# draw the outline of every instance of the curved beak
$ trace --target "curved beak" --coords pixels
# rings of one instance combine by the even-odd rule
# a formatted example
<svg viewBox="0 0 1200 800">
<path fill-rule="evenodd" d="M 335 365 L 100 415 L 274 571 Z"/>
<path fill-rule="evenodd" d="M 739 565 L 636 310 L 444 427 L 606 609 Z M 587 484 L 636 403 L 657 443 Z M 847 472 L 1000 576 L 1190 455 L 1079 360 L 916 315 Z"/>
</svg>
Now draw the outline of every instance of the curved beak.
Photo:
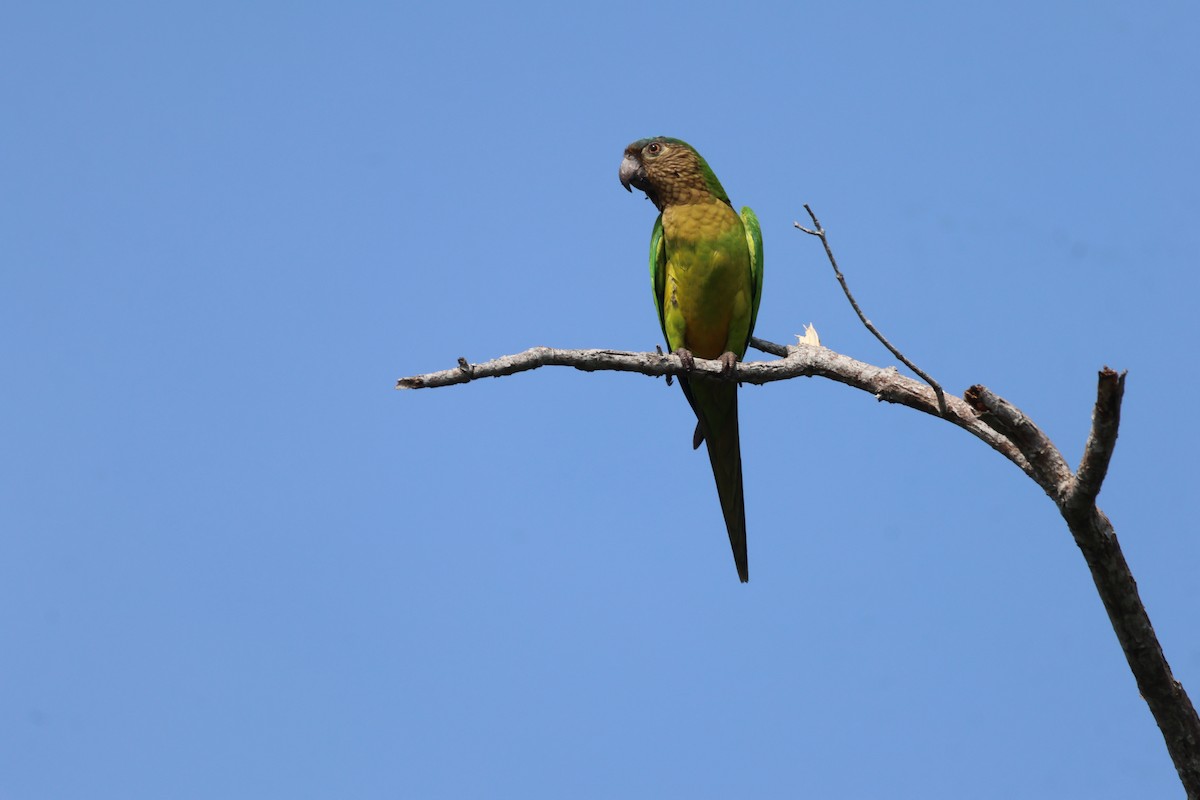
<svg viewBox="0 0 1200 800">
<path fill-rule="evenodd" d="M 640 161 L 634 154 L 626 154 L 623 159 L 619 171 L 619 178 L 622 185 L 630 192 L 632 192 L 632 187 L 642 188 L 642 182 L 646 179 L 646 174 Z"/>
</svg>

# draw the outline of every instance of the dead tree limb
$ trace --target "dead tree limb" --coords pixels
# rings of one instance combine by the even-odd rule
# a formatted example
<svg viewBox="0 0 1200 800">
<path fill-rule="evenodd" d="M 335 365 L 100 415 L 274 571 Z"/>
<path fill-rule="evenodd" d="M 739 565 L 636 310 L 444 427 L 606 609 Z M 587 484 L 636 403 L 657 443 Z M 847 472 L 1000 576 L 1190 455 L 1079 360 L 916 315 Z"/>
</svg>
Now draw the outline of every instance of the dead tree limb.
<svg viewBox="0 0 1200 800">
<path fill-rule="evenodd" d="M 695 359 L 690 373 L 675 354 L 618 351 L 601 349 L 567 350 L 538 347 L 473 365 L 459 358 L 459 367 L 400 379 L 396 385 L 397 389 L 435 388 L 465 383 L 482 378 L 506 376 L 547 366 L 569 366 L 584 371 L 606 370 L 638 373 L 651 376 L 669 376 L 701 373 L 711 377 L 758 385 L 790 378 L 820 376 L 868 392 L 879 400 L 906 406 L 934 416 L 941 416 L 936 396 L 927 385 L 901 374 L 893 367 L 884 368 L 868 364 L 819 346 L 803 345 L 785 346 L 755 338 L 750 344 L 765 352 L 786 354 L 776 361 L 739 362 L 731 376 L 725 376 L 720 360 Z M 960 398 L 949 397 L 945 418 L 988 444 L 1033 477 L 1030 466 L 1019 450 L 1008 440 L 982 421 L 977 413 Z"/>
<path fill-rule="evenodd" d="M 894 367 L 876 367 L 817 345 L 803 344 L 787 346 L 752 338 L 751 345 L 760 351 L 779 356 L 779 360 L 737 363 L 734 373 L 725 376 L 721 362 L 697 359 L 690 370 L 673 354 L 601 350 L 562 350 L 540 347 L 473 365 L 460 358 L 456 368 L 400 379 L 397 389 L 433 388 L 465 383 L 485 377 L 501 377 L 546 366 L 567 366 L 586 371 L 611 370 L 667 377 L 694 373 L 745 383 L 762 384 L 799 377 L 823 377 L 871 394 L 878 400 L 902 405 L 948 421 L 986 443 L 1026 473 L 1055 503 L 1081 551 L 1139 689 L 1159 727 L 1189 800 L 1200 800 L 1200 718 L 1182 685 L 1174 679 L 1108 517 L 1095 505 L 1115 447 L 1126 376 L 1106 367 L 1100 373 L 1091 429 L 1078 470 L 1072 472 L 1063 455 L 1035 423 L 1011 403 L 980 385 L 970 387 L 961 398 L 946 396 L 939 385 L 900 354 L 869 322 L 850 294 L 820 224 L 806 204 L 816 229 L 805 231 L 820 238 L 849 299 L 864 324 L 898 357 L 926 382 L 902 376 Z"/>
<path fill-rule="evenodd" d="M 965 394 L 966 401 L 981 413 L 981 418 L 1013 443 L 1033 467 L 1031 475 L 1057 506 L 1084 557 L 1141 694 L 1159 726 L 1189 800 L 1200 798 L 1200 719 L 1183 686 L 1173 677 L 1109 518 L 1094 504 L 1116 443 L 1125 375 L 1105 367 L 1099 372 L 1097 395 L 1090 432 L 1079 469 L 1072 474 L 1054 444 L 1020 411 L 982 386 L 972 386 Z"/>
</svg>

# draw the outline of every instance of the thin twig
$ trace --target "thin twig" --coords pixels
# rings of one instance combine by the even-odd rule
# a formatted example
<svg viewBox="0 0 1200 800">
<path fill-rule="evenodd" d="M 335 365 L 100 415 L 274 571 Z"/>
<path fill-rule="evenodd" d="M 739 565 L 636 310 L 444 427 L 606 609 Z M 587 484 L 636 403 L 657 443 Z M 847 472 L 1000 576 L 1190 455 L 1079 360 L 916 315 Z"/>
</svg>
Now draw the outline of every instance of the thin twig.
<svg viewBox="0 0 1200 800">
<path fill-rule="evenodd" d="M 672 386 L 674 381 L 672 375 L 665 375 L 665 382 L 668 387 Z M 665 355 L 661 345 L 656 344 L 655 349 L 657 354 L 660 356 Z"/>
<path fill-rule="evenodd" d="M 826 233 L 809 204 L 804 204 L 804 208 L 812 220 L 814 228 L 810 229 L 794 221 L 794 226 L 804 232 L 820 239 L 837 278 L 846 296 L 859 318 L 866 327 L 891 353 L 908 367 L 932 388 L 937 398 L 939 411 L 943 417 L 947 411 L 945 395 L 941 385 L 919 368 L 887 340 L 865 315 L 848 287 L 847 282 L 839 268 L 827 237 Z"/>
<path fill-rule="evenodd" d="M 785 357 L 789 354 L 786 346 L 778 344 L 752 336 L 749 341 L 749 345 L 762 352 L 781 357 Z"/>
</svg>

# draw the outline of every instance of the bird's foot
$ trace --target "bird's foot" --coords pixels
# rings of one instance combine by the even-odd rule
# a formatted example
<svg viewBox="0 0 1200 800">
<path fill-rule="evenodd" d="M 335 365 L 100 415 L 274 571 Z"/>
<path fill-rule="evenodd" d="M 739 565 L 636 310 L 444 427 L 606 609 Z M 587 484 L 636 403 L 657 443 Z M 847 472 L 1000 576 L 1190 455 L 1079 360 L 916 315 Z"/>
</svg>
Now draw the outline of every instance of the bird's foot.
<svg viewBox="0 0 1200 800">
<path fill-rule="evenodd" d="M 721 372 L 723 376 L 730 377 L 735 373 L 738 358 L 734 352 L 726 351 L 718 359 L 721 364 Z"/>
<path fill-rule="evenodd" d="M 694 370 L 695 366 L 694 356 L 690 351 L 681 347 L 675 350 L 674 354 L 679 357 L 685 370 L 690 371 Z"/>
</svg>

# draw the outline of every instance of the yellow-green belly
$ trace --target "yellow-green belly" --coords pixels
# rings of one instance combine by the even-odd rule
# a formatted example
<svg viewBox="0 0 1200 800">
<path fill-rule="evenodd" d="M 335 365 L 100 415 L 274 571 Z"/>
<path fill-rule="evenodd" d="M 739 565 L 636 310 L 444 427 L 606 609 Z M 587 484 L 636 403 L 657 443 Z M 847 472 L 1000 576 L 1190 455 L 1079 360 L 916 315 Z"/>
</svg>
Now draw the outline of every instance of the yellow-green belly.
<svg viewBox="0 0 1200 800">
<path fill-rule="evenodd" d="M 699 358 L 716 359 L 729 350 L 741 357 L 745 351 L 751 308 L 752 277 L 748 249 L 741 220 L 728 204 L 718 202 L 704 204 L 670 207 L 663 211 L 663 226 L 667 259 L 662 304 L 668 344 L 672 350 L 683 347 Z"/>
</svg>

